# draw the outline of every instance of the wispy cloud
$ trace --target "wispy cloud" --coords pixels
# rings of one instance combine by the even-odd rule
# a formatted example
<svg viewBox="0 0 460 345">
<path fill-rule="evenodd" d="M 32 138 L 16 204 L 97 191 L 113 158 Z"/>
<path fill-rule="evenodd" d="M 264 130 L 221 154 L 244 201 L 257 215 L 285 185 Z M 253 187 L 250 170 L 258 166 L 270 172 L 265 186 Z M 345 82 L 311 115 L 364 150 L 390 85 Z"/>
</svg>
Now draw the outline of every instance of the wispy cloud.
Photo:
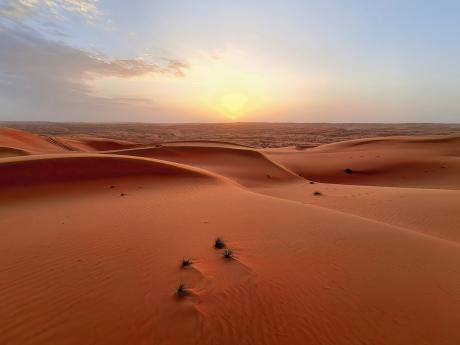
<svg viewBox="0 0 460 345">
<path fill-rule="evenodd" d="M 14 107 L 14 101 L 20 104 L 21 109 L 18 113 L 33 113 L 38 111 L 56 115 L 73 113 L 77 110 L 84 113 L 106 113 L 110 111 L 110 107 L 126 107 L 121 109 L 127 110 L 129 105 L 136 107 L 153 107 L 149 100 L 124 98 L 107 98 L 96 96 L 91 83 L 97 79 L 113 77 L 124 79 L 147 75 L 166 75 L 175 78 L 183 77 L 188 67 L 187 63 L 175 59 L 156 61 L 148 61 L 141 58 L 127 59 L 113 59 L 69 46 L 63 43 L 49 40 L 33 30 L 22 27 L 0 26 L 0 98 L 1 103 Z M 8 107 L 4 106 L 0 114 L 0 118 L 9 116 L 5 112 Z"/>
<path fill-rule="evenodd" d="M 92 19 L 100 14 L 97 5 L 97 0 L 4 0 L 4 4 L 0 4 L 0 15 L 11 18 L 20 19 L 31 16 L 49 16 L 57 18 L 61 18 L 63 13 L 76 13 L 88 19 Z"/>
<path fill-rule="evenodd" d="M 0 71 L 7 74 L 20 74 L 26 77 L 41 76 L 44 80 L 48 77 L 61 80 L 83 82 L 89 79 L 100 77 L 114 77 L 127 78 L 151 73 L 171 75 L 177 77 L 183 76 L 188 66 L 185 62 L 173 59 L 156 62 L 148 62 L 141 58 L 127 59 L 112 59 L 83 50 L 72 47 L 59 42 L 47 40 L 34 31 L 22 28 L 14 29 L 7 27 L 0 27 L 0 40 L 2 47 L 0 51 Z"/>
<path fill-rule="evenodd" d="M 87 60 L 82 75 L 85 74 L 100 76 L 111 76 L 125 78 L 142 75 L 150 73 L 164 74 L 179 77 L 185 76 L 185 70 L 188 69 L 188 65 L 184 62 L 177 60 L 167 60 L 163 63 L 153 63 L 147 62 L 142 59 L 119 59 L 109 60 L 103 57 L 96 56 L 83 52 Z"/>
</svg>

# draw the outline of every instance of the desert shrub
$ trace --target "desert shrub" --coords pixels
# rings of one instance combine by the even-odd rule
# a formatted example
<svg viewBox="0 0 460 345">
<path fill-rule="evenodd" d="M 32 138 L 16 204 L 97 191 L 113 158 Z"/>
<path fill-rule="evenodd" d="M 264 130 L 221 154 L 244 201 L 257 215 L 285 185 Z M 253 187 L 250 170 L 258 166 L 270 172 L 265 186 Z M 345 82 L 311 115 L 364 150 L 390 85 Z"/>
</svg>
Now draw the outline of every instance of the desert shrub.
<svg viewBox="0 0 460 345">
<path fill-rule="evenodd" d="M 183 258 L 181 261 L 181 268 L 185 268 L 193 264 L 192 259 L 188 258 Z"/>
<path fill-rule="evenodd" d="M 177 288 L 176 291 L 176 295 L 180 298 L 182 298 L 186 296 L 187 294 L 187 289 L 185 283 L 180 283 Z"/>
<path fill-rule="evenodd" d="M 233 259 L 234 257 L 233 251 L 230 249 L 225 249 L 223 253 L 223 257 L 226 259 Z"/>
<path fill-rule="evenodd" d="M 225 244 L 222 237 L 218 237 L 215 239 L 214 246 L 217 249 L 221 249 L 225 247 Z"/>
</svg>

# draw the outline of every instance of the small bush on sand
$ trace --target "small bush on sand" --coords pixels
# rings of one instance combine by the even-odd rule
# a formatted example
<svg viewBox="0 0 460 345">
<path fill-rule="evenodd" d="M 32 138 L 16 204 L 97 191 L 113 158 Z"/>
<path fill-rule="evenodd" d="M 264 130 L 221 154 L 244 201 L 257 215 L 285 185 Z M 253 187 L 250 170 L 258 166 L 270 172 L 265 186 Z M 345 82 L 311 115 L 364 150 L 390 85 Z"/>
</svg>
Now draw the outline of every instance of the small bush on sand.
<svg viewBox="0 0 460 345">
<path fill-rule="evenodd" d="M 226 259 L 233 259 L 234 257 L 233 251 L 230 249 L 225 249 L 223 253 L 223 257 Z"/>
<path fill-rule="evenodd" d="M 352 174 L 353 173 L 352 169 L 348 168 L 347 168 L 343 171 L 348 174 Z"/>
<path fill-rule="evenodd" d="M 215 240 L 214 247 L 217 249 L 221 249 L 225 247 L 225 244 L 222 237 L 217 237 Z"/>
<path fill-rule="evenodd" d="M 188 294 L 186 286 L 184 283 L 180 283 L 177 288 L 176 290 L 176 294 L 179 298 L 183 298 L 184 297 Z"/>
<path fill-rule="evenodd" d="M 317 196 L 323 195 L 321 193 L 321 192 L 315 191 L 317 192 L 312 193 Z"/>
<path fill-rule="evenodd" d="M 192 259 L 188 258 L 183 258 L 181 261 L 181 268 L 185 268 L 193 264 Z"/>
</svg>

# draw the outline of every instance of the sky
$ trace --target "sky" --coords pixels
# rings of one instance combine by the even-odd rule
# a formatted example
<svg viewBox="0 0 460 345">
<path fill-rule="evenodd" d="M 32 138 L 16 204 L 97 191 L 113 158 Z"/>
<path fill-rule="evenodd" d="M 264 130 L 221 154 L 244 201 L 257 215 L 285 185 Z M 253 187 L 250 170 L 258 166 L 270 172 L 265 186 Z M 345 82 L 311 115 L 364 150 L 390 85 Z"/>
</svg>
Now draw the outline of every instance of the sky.
<svg viewBox="0 0 460 345">
<path fill-rule="evenodd" d="M 256 121 L 273 122 L 460 122 L 460 0 L 451 0 L 215 0 L 0 0 L 0 120 L 18 121 L 101 122 L 154 122 L 158 123 Z"/>
</svg>

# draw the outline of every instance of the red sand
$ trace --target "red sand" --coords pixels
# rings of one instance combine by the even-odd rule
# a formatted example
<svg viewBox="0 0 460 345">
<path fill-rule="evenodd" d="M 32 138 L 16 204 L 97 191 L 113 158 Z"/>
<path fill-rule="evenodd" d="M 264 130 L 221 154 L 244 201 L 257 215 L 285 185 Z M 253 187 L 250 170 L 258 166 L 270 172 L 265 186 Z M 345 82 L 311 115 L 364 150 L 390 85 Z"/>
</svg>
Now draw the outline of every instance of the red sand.
<svg viewBox="0 0 460 345">
<path fill-rule="evenodd" d="M 101 140 L 78 141 L 59 138 L 50 139 L 2 128 L 0 142 L 4 158 L 0 158 L 0 226 L 2 238 L 0 245 L 0 344 L 404 344 L 460 344 L 460 297 L 460 139 L 451 137 L 368 139 L 332 144 L 304 150 L 286 148 L 259 150 L 222 143 L 179 143 L 156 147 L 130 148 L 135 144 Z M 228 261 L 212 246 L 216 236 L 222 236 L 237 258 Z M 180 300 L 174 293 L 180 281 L 186 284 L 188 294 Z M 181 270 L 180 259 L 192 257 L 193 265 Z M 94 149 L 116 151 L 94 153 Z"/>
</svg>

